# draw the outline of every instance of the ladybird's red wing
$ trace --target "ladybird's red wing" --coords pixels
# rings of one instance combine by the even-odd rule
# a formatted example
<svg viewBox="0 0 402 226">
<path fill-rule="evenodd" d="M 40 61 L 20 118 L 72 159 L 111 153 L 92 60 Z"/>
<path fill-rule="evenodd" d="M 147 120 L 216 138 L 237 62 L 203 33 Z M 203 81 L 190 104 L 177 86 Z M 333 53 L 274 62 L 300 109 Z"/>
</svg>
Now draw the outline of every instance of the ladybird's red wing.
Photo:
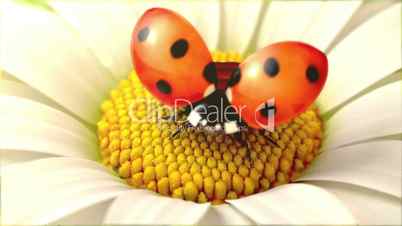
<svg viewBox="0 0 402 226">
<path fill-rule="evenodd" d="M 232 93 L 232 103 L 239 111 L 243 120 L 250 126 L 256 128 L 263 128 L 263 125 L 267 125 L 268 120 L 266 115 L 267 109 L 259 110 L 265 106 L 269 106 L 269 109 L 273 109 L 272 104 L 264 105 L 274 98 L 275 102 L 275 124 L 285 122 L 291 119 L 307 109 L 317 97 L 324 85 L 327 77 L 328 65 L 326 55 L 319 50 L 307 44 L 299 42 L 280 42 L 268 46 L 260 50 L 246 59 L 240 66 L 240 77 L 231 89 Z"/>
<path fill-rule="evenodd" d="M 207 88 L 216 81 L 216 70 L 212 62 L 212 58 L 208 49 L 202 38 L 193 26 L 185 19 L 173 11 L 161 8 L 154 8 L 145 12 L 136 25 L 132 35 L 131 50 L 133 63 L 136 71 L 143 85 L 157 98 L 162 102 L 168 105 L 174 105 L 176 99 L 184 99 L 192 103 L 202 99 Z M 180 101 L 180 105 L 184 105 L 184 102 Z"/>
</svg>

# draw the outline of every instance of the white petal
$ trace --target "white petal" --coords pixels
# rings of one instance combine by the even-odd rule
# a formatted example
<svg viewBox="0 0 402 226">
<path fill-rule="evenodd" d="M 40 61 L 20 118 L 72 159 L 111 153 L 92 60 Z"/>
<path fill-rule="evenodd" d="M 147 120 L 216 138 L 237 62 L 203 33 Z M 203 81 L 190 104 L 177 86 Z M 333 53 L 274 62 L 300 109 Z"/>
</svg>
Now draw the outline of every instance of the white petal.
<svg viewBox="0 0 402 226">
<path fill-rule="evenodd" d="M 58 155 L 93 159 L 97 159 L 99 155 L 98 150 L 97 141 L 95 135 L 84 126 L 70 116 L 66 114 L 42 104 L 25 99 L 9 96 L 0 96 L 0 115 L 3 115 L 0 119 L 0 136 L 2 139 L 0 143 L 0 150 L 30 151 Z"/>
<path fill-rule="evenodd" d="M 68 158 L 50 158 L 22 164 L 11 165 L 3 169 L 2 174 L 2 219 L 4 224 L 23 225 L 32 225 L 47 224 L 87 207 L 110 199 L 125 191 L 129 188 L 116 177 L 98 163 L 90 161 Z"/>
<path fill-rule="evenodd" d="M 114 201 L 105 217 L 105 223 L 108 224 L 156 224 L 161 225 L 174 224 L 178 224 L 182 225 L 187 224 L 195 224 L 204 216 L 208 209 L 210 204 L 197 204 L 193 202 L 170 198 L 171 197 L 164 197 L 153 192 L 139 189 L 128 191 L 121 195 Z"/>
<path fill-rule="evenodd" d="M 255 225 L 255 222 L 254 222 L 245 215 L 238 210 L 227 204 L 224 204 L 220 205 L 215 205 L 211 206 L 203 218 L 197 223 L 200 225 Z"/>
<path fill-rule="evenodd" d="M 174 11 L 178 13 L 187 19 L 197 30 L 203 38 L 211 52 L 212 51 L 216 50 L 218 44 L 219 38 L 221 20 L 220 19 L 220 5 L 218 1 L 211 0 L 199 1 L 194 1 L 185 3 L 179 0 L 175 0 L 171 1 L 152 1 L 148 6 L 148 8 L 155 7 L 160 7 L 169 9 Z M 208 13 L 208 17 L 206 19 L 205 14 Z"/>
<path fill-rule="evenodd" d="M 27 85 L 19 81 L 5 79 L 0 81 L 0 96 L 14 96 L 21 97 L 29 99 L 45 104 L 54 108 L 60 109 L 64 109 L 59 105 L 58 105 L 53 101 L 38 91 Z"/>
<path fill-rule="evenodd" d="M 94 204 L 88 207 L 81 209 L 80 210 L 66 216 L 54 222 L 51 223 L 54 225 L 99 225 L 103 224 L 103 220 L 106 213 L 107 213 L 108 209 L 113 202 L 113 200 L 107 200 L 102 202 Z"/>
<path fill-rule="evenodd" d="M 16 79 L 16 78 L 5 71 L 3 71 L 0 67 L 0 80 L 2 81 L 6 80 L 7 82 L 7 80 L 17 82 L 21 82 Z"/>
<path fill-rule="evenodd" d="M 356 219 L 359 225 L 401 225 L 401 199 L 379 192 L 353 185 L 340 183 L 316 181 L 311 183 L 312 184 L 321 187 L 337 196 L 342 202 L 345 205 L 349 208 Z"/>
<path fill-rule="evenodd" d="M 114 78 L 119 79 L 126 78 L 132 69 L 130 53 L 130 41 L 132 31 L 137 19 L 147 7 L 150 4 L 144 4 L 144 2 L 134 4 L 130 4 L 126 1 L 122 1 L 117 3 L 105 2 L 90 3 L 82 1 L 75 2 L 69 1 L 53 1 L 49 3 L 56 11 L 63 18 L 77 30 L 79 34 L 91 49 L 91 50 L 105 66 L 109 68 L 112 73 Z"/>
<path fill-rule="evenodd" d="M 66 108 L 89 122 L 95 123 L 99 116 L 99 105 L 114 81 L 111 75 L 85 47 L 76 34 L 66 24 L 63 20 L 53 13 L 33 7 L 21 5 L 7 1 L 2 4 L 3 10 L 1 31 L 2 37 L 0 41 L 1 54 L 0 58 L 1 66 L 5 70 L 44 94 Z"/>
<path fill-rule="evenodd" d="M 261 0 L 252 2 L 248 1 L 227 1 L 223 1 L 221 16 L 222 20 L 221 37 L 219 43 L 218 49 L 225 51 L 233 51 L 241 53 L 245 51 L 253 37 L 256 33 L 258 28 L 259 18 L 266 12 L 262 11 L 266 8 L 267 3 Z M 211 21 L 210 23 L 216 23 Z"/>
<path fill-rule="evenodd" d="M 0 164 L 0 170 L 1 172 L 2 168 L 10 164 L 14 164 L 26 162 L 43 158 L 54 157 L 54 155 L 53 155 L 42 153 L 25 151 L 23 152 L 12 150 L 0 150 L 0 157 L 1 155 Z"/>
<path fill-rule="evenodd" d="M 227 201 L 233 206 L 259 224 L 296 224 L 300 225 L 307 224 L 330 224 L 334 225 L 343 224 L 354 224 L 355 220 L 347 208 L 334 196 L 323 189 L 315 186 L 304 184 L 286 184 L 265 192 L 260 193 L 236 200 Z"/>
<path fill-rule="evenodd" d="M 332 42 L 335 37 L 338 33 L 344 26 L 359 8 L 361 5 L 361 1 L 323 1 L 318 11 L 314 14 L 311 22 L 302 33 L 300 40 L 311 44 L 323 51 L 325 51 Z M 297 20 L 301 20 L 298 16 Z"/>
<path fill-rule="evenodd" d="M 326 128 L 326 139 L 325 147 L 332 148 L 375 138 L 398 134 L 402 133 L 402 109 L 401 82 L 395 82 L 375 90 L 359 98 L 345 106 L 337 112 L 327 121 Z"/>
<path fill-rule="evenodd" d="M 275 42 L 287 40 L 300 40 L 303 34 L 313 22 L 320 11 L 320 7 L 324 4 L 320 1 L 272 1 L 269 6 L 268 11 L 264 19 L 258 40 L 257 47 L 261 48 Z"/>
<path fill-rule="evenodd" d="M 186 3 L 180 0 L 176 0 L 172 1 L 165 1 L 155 2 L 156 6 L 163 7 L 176 11 L 190 21 L 200 34 L 203 38 L 211 52 L 212 51 L 216 50 L 218 45 L 219 40 L 219 36 L 221 29 L 220 5 L 219 1 L 212 0 L 196 1 L 191 1 Z"/>
<path fill-rule="evenodd" d="M 46 153 L 58 155 L 89 159 L 95 160 L 99 158 L 97 152 L 98 148 L 96 143 L 89 141 L 84 138 L 71 133 L 62 128 L 45 123 L 33 123 L 32 121 L 13 117 L 5 117 L 0 119 L 0 123 L 2 126 L 0 130 L 0 134 L 2 141 L 0 144 L 0 149 L 5 150 L 26 151 L 30 151 Z"/>
<path fill-rule="evenodd" d="M 402 141 L 378 141 L 354 145 L 333 150 L 324 151 L 315 159 L 313 164 L 305 171 L 303 176 L 298 179 L 300 181 L 319 180 L 343 182 L 357 185 L 380 191 L 401 198 L 402 162 Z"/>
<path fill-rule="evenodd" d="M 401 67 L 401 29 L 400 10 L 401 4 L 395 4 L 394 6 L 380 13 L 369 20 L 344 39 L 329 55 L 329 71 L 327 83 L 318 99 L 323 113 L 325 113 L 365 88 L 395 71 Z"/>
<path fill-rule="evenodd" d="M 132 68 L 130 49 L 130 43 L 132 31 L 139 17 L 148 9 L 152 7 L 162 7 L 169 8 L 176 11 L 186 17 L 198 30 L 204 38 L 210 48 L 215 49 L 217 44 L 219 32 L 219 7 L 218 3 L 214 1 L 200 2 L 192 2 L 187 4 L 177 1 L 157 1 L 147 2 L 143 1 L 129 2 L 125 1 L 113 2 L 92 3 L 86 2 L 54 2 L 50 3 L 62 17 L 66 19 L 74 28 L 78 30 L 81 36 L 88 44 L 104 65 L 110 68 L 115 78 L 120 79 L 127 77 Z M 208 20 L 205 20 L 205 12 L 208 12 Z"/>
<path fill-rule="evenodd" d="M 15 117 L 32 121 L 32 123 L 39 122 L 45 122 L 58 127 L 62 128 L 80 136 L 92 142 L 96 142 L 96 137 L 93 131 L 90 130 L 84 125 L 69 115 L 65 113 L 53 108 L 48 106 L 28 99 L 11 96 L 0 96 L 0 115 L 6 117 L 8 116 Z"/>
<path fill-rule="evenodd" d="M 362 1 L 358 8 L 354 12 L 353 14 L 347 22 L 342 28 L 341 31 L 337 30 L 337 33 L 334 33 L 332 41 L 326 49 L 326 52 L 329 52 L 346 37 L 355 29 L 364 23 L 368 20 L 373 16 L 380 12 L 397 3 L 399 0 L 383 0 L 381 1 Z M 338 19 L 342 18 L 346 11 L 345 11 L 332 15 Z M 333 2 L 334 3 L 337 1 Z M 348 1 L 351 2 L 353 1 Z"/>
</svg>

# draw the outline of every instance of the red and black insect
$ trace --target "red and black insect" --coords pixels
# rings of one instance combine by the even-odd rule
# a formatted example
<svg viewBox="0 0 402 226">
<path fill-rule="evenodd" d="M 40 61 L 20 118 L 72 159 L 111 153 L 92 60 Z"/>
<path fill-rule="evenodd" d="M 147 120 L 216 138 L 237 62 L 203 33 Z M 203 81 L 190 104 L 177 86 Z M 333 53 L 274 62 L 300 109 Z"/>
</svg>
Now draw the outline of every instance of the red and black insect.
<svg viewBox="0 0 402 226">
<path fill-rule="evenodd" d="M 153 8 L 146 11 L 136 24 L 132 35 L 131 50 L 134 67 L 143 85 L 158 99 L 163 103 L 171 106 L 175 104 L 189 108 L 186 126 L 206 126 L 225 131 L 225 133 L 239 136 L 242 125 L 258 129 L 267 129 L 270 116 L 274 112 L 273 121 L 277 124 L 288 121 L 307 109 L 317 97 L 324 85 L 327 77 L 328 64 L 326 55 L 317 49 L 305 43 L 290 41 L 273 44 L 259 50 L 240 63 L 234 62 L 213 62 L 211 55 L 205 43 L 194 27 L 185 19 L 173 11 L 161 8 Z M 189 101 L 187 103 L 182 101 L 176 102 L 180 99 Z"/>
</svg>

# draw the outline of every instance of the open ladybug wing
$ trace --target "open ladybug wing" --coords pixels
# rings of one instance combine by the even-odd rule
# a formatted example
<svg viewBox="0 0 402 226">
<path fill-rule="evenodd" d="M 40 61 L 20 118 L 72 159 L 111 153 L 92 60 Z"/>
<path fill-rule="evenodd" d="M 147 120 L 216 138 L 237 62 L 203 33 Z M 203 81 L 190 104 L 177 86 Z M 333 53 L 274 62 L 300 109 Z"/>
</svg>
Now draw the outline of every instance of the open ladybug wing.
<svg viewBox="0 0 402 226">
<path fill-rule="evenodd" d="M 254 128 L 267 128 L 269 115 L 274 112 L 274 120 L 275 124 L 288 121 L 304 111 L 310 106 L 317 97 L 324 85 L 327 77 L 328 65 L 326 55 L 319 50 L 305 43 L 288 41 L 272 44 L 260 50 L 246 59 L 239 67 L 240 70 L 234 73 L 230 82 L 232 97 L 232 104 L 237 110 L 241 118 L 250 126 Z"/>
<path fill-rule="evenodd" d="M 137 23 L 132 34 L 131 49 L 133 63 L 140 80 L 147 89 L 157 98 L 162 102 L 168 105 L 174 105 L 176 100 L 178 106 L 186 105 L 186 102 L 177 100 L 185 100 L 189 103 L 193 103 L 202 99 L 209 86 L 214 85 L 217 81 L 216 69 L 209 51 L 202 38 L 196 30 L 186 19 L 174 12 L 163 8 L 153 8 L 146 11 Z"/>
</svg>

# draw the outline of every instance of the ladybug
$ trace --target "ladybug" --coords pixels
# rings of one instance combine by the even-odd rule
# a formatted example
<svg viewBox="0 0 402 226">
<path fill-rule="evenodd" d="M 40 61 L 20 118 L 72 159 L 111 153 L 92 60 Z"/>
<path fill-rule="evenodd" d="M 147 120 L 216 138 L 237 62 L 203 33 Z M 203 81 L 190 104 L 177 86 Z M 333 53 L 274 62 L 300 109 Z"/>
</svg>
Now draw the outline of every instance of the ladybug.
<svg viewBox="0 0 402 226">
<path fill-rule="evenodd" d="M 134 67 L 142 84 L 159 100 L 166 105 L 186 108 L 187 121 L 183 124 L 183 128 L 199 126 L 215 130 L 221 130 L 228 134 L 234 134 L 239 140 L 241 127 L 272 130 L 272 125 L 287 122 L 307 109 L 317 97 L 326 82 L 328 67 L 327 57 L 324 53 L 310 45 L 301 42 L 291 41 L 275 43 L 259 50 L 240 63 L 234 62 L 213 62 L 210 52 L 197 30 L 182 16 L 170 10 L 162 8 L 153 8 L 146 11 L 138 21 L 132 33 L 131 52 Z"/>
</svg>

